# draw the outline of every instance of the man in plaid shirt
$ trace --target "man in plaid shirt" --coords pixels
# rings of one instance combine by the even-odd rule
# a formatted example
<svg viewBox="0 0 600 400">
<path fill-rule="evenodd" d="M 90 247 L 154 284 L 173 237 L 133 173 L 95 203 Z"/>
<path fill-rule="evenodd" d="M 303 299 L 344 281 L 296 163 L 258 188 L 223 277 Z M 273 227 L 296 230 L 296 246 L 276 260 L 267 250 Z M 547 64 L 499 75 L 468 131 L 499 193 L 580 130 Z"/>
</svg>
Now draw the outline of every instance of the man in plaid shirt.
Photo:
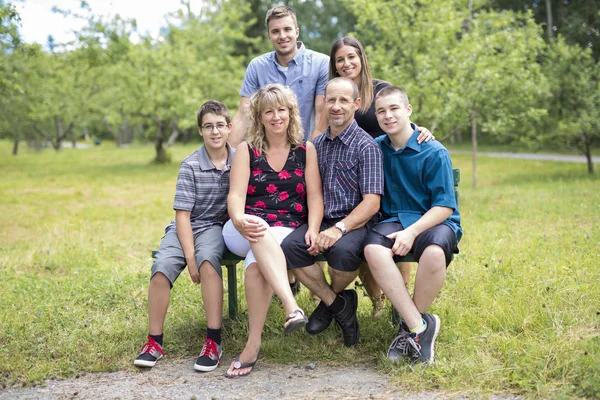
<svg viewBox="0 0 600 400">
<path fill-rule="evenodd" d="M 305 329 L 312 334 L 318 334 L 327 328 L 334 318 L 342 330 L 345 347 L 357 345 L 359 338 L 359 327 L 356 315 L 358 300 L 356 291 L 344 289 L 357 277 L 359 266 L 362 261 L 363 239 L 374 223 L 374 216 L 378 212 L 383 191 L 383 172 L 381 151 L 371 136 L 358 126 L 353 116 L 361 103 L 357 87 L 352 80 L 345 78 L 335 78 L 328 83 L 325 93 L 325 111 L 329 124 L 328 130 L 314 140 L 323 185 L 325 212 L 320 232 L 316 238 L 307 238 L 307 225 L 299 227 L 283 241 L 282 245 L 288 266 L 302 283 L 322 300 L 310 317 Z M 328 260 L 331 284 L 327 283 L 323 272 L 315 263 L 315 257 L 322 252 Z"/>
</svg>

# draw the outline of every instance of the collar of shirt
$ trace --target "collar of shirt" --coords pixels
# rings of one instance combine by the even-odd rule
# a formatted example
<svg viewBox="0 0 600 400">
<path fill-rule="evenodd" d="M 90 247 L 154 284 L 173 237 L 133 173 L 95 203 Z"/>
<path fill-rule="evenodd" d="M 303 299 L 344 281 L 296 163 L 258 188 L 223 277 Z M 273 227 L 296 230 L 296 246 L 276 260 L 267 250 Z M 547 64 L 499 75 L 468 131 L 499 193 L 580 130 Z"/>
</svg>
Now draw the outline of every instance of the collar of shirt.
<svg viewBox="0 0 600 400">
<path fill-rule="evenodd" d="M 401 148 L 402 149 L 397 150 L 392 146 L 391 141 L 387 134 L 383 140 L 383 141 L 388 148 L 394 153 L 400 153 L 404 151 L 404 149 L 409 148 L 413 150 L 418 153 L 421 152 L 421 144 L 417 143 L 417 138 L 419 134 L 416 125 L 411 122 L 411 128 L 413 128 L 413 133 L 409 139 L 405 147 Z"/>
<path fill-rule="evenodd" d="M 205 171 L 210 170 L 216 169 L 216 168 L 210 159 L 206 150 L 203 145 L 198 152 L 198 157 L 199 165 L 200 169 Z M 225 165 L 223 169 L 224 171 L 229 170 L 235 153 L 235 149 L 230 146 L 229 143 L 226 143 L 226 147 L 228 151 L 228 157 Z"/>
<path fill-rule="evenodd" d="M 298 65 L 301 63 L 304 56 L 305 51 L 305 47 L 303 43 L 303 42 L 298 41 L 297 44 L 297 48 L 298 50 L 296 54 L 292 60 L 293 61 Z M 277 66 L 281 65 L 277 62 L 276 53 L 274 50 L 272 53 L 271 51 L 271 59 L 273 63 Z"/>
<path fill-rule="evenodd" d="M 351 124 L 345 129 L 343 130 L 341 134 L 337 136 L 343 144 L 348 145 L 354 137 L 355 129 L 359 128 L 357 123 L 354 119 Z M 332 141 L 336 138 L 331 139 L 331 134 L 330 127 L 328 127 L 325 133 L 325 137 L 330 140 Z"/>
</svg>

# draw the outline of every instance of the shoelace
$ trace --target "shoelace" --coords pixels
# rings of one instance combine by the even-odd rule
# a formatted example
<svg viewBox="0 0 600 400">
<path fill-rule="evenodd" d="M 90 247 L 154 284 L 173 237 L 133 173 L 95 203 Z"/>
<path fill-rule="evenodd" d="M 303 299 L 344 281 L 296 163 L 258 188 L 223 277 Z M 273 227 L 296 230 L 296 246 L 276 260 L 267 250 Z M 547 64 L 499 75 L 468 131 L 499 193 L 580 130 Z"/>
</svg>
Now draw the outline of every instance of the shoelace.
<svg viewBox="0 0 600 400">
<path fill-rule="evenodd" d="M 214 341 L 206 341 L 205 345 L 204 345 L 200 354 L 200 356 L 207 356 L 210 358 L 214 357 L 212 356 L 218 354 L 218 349 L 217 351 L 216 345 Z"/>
<path fill-rule="evenodd" d="M 409 345 L 408 340 L 410 337 L 410 333 L 406 331 L 401 331 L 391 344 L 388 350 L 388 352 L 394 348 L 398 350 L 401 354 L 405 355 L 409 355 Z"/>
<path fill-rule="evenodd" d="M 144 345 L 141 351 L 141 353 L 151 353 L 153 349 L 155 349 L 160 352 L 162 353 L 162 351 L 160 351 L 155 340 L 151 338 L 149 338 L 148 342 Z"/>
<path fill-rule="evenodd" d="M 411 353 L 412 357 L 417 358 L 421 355 L 420 351 L 421 347 L 417 340 L 412 335 L 408 335 L 410 336 L 406 339 L 406 345 L 411 347 L 408 350 L 407 355 L 409 351 Z"/>
</svg>

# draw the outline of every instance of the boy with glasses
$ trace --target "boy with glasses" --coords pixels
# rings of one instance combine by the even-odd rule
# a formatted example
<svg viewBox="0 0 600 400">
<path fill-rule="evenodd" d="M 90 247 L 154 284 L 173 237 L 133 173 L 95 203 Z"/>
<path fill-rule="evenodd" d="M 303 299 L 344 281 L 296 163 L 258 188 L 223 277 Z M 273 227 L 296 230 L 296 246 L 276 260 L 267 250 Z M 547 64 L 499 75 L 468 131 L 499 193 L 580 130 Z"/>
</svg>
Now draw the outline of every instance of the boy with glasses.
<svg viewBox="0 0 600 400">
<path fill-rule="evenodd" d="M 206 372 L 217 368 L 222 354 L 221 329 L 223 294 L 221 259 L 226 249 L 221 231 L 226 219 L 226 201 L 229 190 L 230 169 L 235 150 L 227 142 L 231 128 L 230 113 L 222 103 L 212 100 L 202 104 L 197 114 L 198 130 L 205 144 L 182 161 L 178 177 L 174 201 L 175 219 L 167 226 L 151 270 L 151 277 L 148 295 L 148 307 L 149 329 L 148 340 L 133 364 L 139 367 L 153 367 L 164 355 L 163 346 L 163 327 L 170 299 L 170 291 L 175 281 L 187 265 L 192 282 L 201 285 L 202 297 L 207 320 L 207 334 L 204 346 L 194 365 L 195 370 Z"/>
</svg>

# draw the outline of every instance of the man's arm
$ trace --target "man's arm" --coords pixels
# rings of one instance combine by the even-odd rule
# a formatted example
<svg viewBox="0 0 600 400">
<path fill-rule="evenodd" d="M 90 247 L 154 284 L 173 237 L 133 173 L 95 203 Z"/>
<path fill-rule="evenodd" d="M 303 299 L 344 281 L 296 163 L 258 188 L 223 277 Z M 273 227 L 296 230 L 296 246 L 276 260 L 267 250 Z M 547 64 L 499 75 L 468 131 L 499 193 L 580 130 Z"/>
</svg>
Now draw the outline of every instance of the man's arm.
<svg viewBox="0 0 600 400">
<path fill-rule="evenodd" d="M 176 210 L 176 229 L 178 237 L 182 247 L 192 282 L 197 284 L 200 283 L 200 277 L 197 263 L 195 257 L 195 251 L 193 231 L 192 231 L 190 219 L 191 211 Z"/>
<path fill-rule="evenodd" d="M 324 95 L 317 95 L 315 98 L 315 128 L 311 136 L 311 141 L 312 141 L 326 130 L 328 125 L 328 119 L 326 114 L 324 110 L 325 99 Z"/>
<path fill-rule="evenodd" d="M 237 113 L 235 115 L 232 121 L 232 128 L 230 133 L 228 142 L 232 147 L 236 148 L 243 140 L 247 130 L 249 121 L 250 99 L 245 97 L 241 97 L 240 102 Z"/>
<path fill-rule="evenodd" d="M 365 194 L 362 201 L 357 206 L 348 216 L 341 220 L 344 224 L 347 232 L 363 227 L 379 209 L 381 197 L 379 194 Z M 338 228 L 333 226 L 319 233 L 317 240 L 317 243 L 321 252 L 333 246 L 343 235 L 342 231 Z"/>
</svg>

